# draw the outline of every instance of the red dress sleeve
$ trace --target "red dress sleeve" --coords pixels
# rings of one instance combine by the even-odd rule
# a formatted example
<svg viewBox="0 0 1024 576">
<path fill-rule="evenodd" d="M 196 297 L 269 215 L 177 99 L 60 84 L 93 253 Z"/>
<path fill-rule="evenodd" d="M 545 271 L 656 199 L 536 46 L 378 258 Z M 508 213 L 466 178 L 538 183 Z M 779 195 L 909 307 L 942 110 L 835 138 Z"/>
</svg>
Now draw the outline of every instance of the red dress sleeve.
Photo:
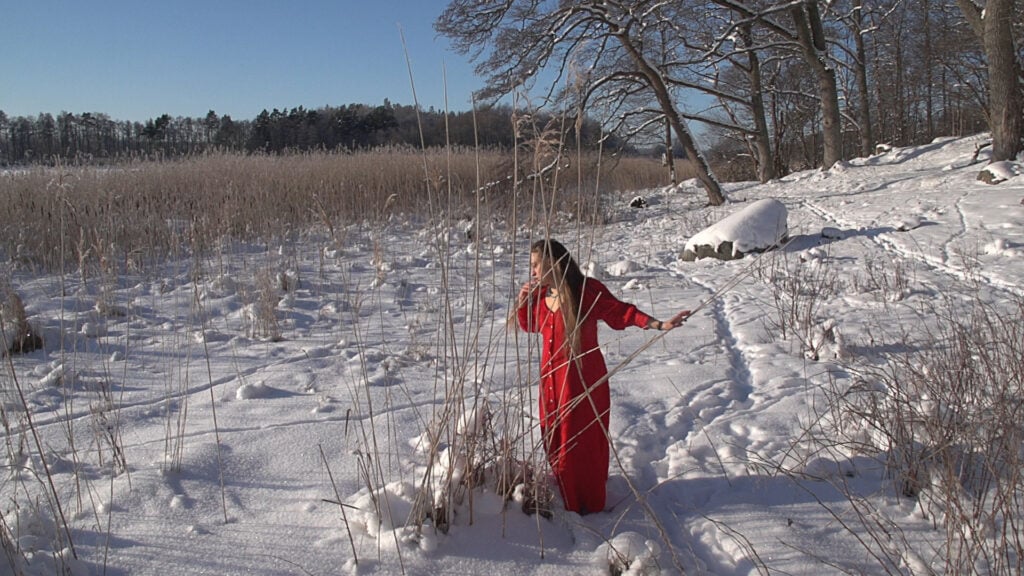
<svg viewBox="0 0 1024 576">
<path fill-rule="evenodd" d="M 621 330 L 632 326 L 646 328 L 652 317 L 638 309 L 635 305 L 620 301 L 609 290 L 604 284 L 596 280 L 588 278 L 585 282 L 583 311 L 596 319 L 602 320 L 610 327 L 616 330 Z"/>
</svg>

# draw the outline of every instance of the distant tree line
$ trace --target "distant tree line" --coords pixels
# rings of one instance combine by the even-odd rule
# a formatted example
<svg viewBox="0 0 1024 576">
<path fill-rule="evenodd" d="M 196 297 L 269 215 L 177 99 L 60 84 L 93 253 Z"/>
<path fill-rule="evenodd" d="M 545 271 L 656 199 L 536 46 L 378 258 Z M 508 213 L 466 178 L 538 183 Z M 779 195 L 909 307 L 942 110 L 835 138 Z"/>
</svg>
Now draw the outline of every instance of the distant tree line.
<svg viewBox="0 0 1024 576">
<path fill-rule="evenodd" d="M 297 108 L 264 110 L 253 119 L 239 120 L 211 111 L 203 118 L 173 117 L 167 114 L 142 122 L 117 120 L 99 112 L 49 114 L 9 117 L 0 110 L 0 165 L 66 162 L 105 162 L 128 158 L 172 158 L 212 150 L 254 153 L 277 153 L 319 150 L 357 150 L 389 145 L 509 148 L 516 144 L 512 106 L 500 105 L 468 111 L 446 113 L 432 108 L 418 111 L 415 106 L 394 104 L 386 100 L 383 105 L 354 104 L 316 109 Z M 594 120 L 583 119 L 579 133 L 582 147 L 596 147 L 599 143 L 608 149 L 618 149 L 621 144 L 615 137 L 604 133 Z M 541 127 L 553 123 L 567 126 L 568 141 L 576 142 L 575 121 L 540 117 L 535 119 Z"/>
</svg>

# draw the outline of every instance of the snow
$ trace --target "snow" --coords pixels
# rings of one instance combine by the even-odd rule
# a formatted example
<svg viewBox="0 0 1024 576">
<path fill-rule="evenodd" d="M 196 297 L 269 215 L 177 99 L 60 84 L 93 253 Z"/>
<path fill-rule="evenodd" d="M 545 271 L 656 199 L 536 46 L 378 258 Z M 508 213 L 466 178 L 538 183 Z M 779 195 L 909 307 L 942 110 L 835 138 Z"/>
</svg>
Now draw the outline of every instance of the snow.
<svg viewBox="0 0 1024 576">
<path fill-rule="evenodd" d="M 961 293 L 999 306 L 1023 295 L 1024 185 L 1012 177 L 996 187 L 975 180 L 983 164 L 970 162 L 983 135 L 903 148 L 763 184 L 726 184 L 731 203 L 714 209 L 685 187 L 623 192 L 607 225 L 587 227 L 563 220 L 556 231 L 591 275 L 662 320 L 685 308 L 697 312 L 673 332 L 600 331 L 609 367 L 619 367 L 612 381 L 610 511 L 581 517 L 552 506 L 550 516 L 523 513 L 534 501 L 522 478 L 545 473 L 522 462 L 541 462 L 535 425 L 536 341 L 506 325 L 516 291 L 528 274 L 528 235 L 499 223 L 468 238 L 455 226 L 396 216 L 381 229 L 353 223 L 341 247 L 314 233 L 287 245 L 228 247 L 195 273 L 193 259 L 172 263 L 160 274 L 120 278 L 114 291 L 71 274 L 62 279 L 17 268 L 10 277 L 47 349 L 12 357 L 1 380 L 10 449 L 3 489 L 5 527 L 21 547 L 23 574 L 52 574 L 59 565 L 74 574 L 656 574 L 853 573 L 939 573 L 945 533 L 914 499 L 902 495 L 877 455 L 814 442 L 808 435 L 827 415 L 827 393 L 849 376 L 844 361 L 876 361 L 922 323 L 922 308 Z M 705 226 L 752 207 L 783 206 L 790 240 L 783 248 L 730 261 L 681 262 L 680 253 Z M 902 564 L 883 567 L 864 547 L 872 542 L 844 489 L 871 504 L 880 522 L 898 526 Z M 800 280 L 821 290 L 806 332 L 785 330 L 779 287 Z M 277 295 L 277 339 L 259 333 L 258 272 L 272 267 L 287 277 L 288 291 Z M 715 226 L 715 239 L 763 247 L 778 240 L 778 226 Z M 507 500 L 486 480 L 501 473 L 517 481 Z M 854 421 L 844 431 L 870 439 L 873 431 Z M 640 210 L 627 206 L 638 191 L 649 203 Z M 57 493 L 68 533 L 50 504 Z M 25 406 L 40 440 L 26 433 Z"/>
</svg>

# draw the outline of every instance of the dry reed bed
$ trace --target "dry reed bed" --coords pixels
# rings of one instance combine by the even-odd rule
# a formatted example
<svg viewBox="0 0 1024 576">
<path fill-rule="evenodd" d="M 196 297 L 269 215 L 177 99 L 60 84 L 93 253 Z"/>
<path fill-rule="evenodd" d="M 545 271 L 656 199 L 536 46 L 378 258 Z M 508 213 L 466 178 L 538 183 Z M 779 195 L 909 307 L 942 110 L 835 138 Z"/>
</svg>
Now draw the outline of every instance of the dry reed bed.
<svg viewBox="0 0 1024 576">
<path fill-rule="evenodd" d="M 47 270 L 65 269 L 68 263 L 141 268 L 188 252 L 205 253 L 225 237 L 246 240 L 281 238 L 315 227 L 379 221 L 390 213 L 430 219 L 472 209 L 479 189 L 488 209 L 499 216 L 509 216 L 514 181 L 520 182 L 519 191 L 528 189 L 532 180 L 522 167 L 515 176 L 513 154 L 499 151 L 386 149 L 352 154 L 322 152 L 280 156 L 215 153 L 175 161 L 132 162 L 112 167 L 39 167 L 0 175 L 0 198 L 6 208 L 0 216 L 0 257 Z M 590 154 L 582 158 L 568 157 L 559 163 L 559 174 L 547 174 L 563 188 L 585 196 L 608 190 L 636 190 L 665 184 L 666 172 L 657 162 L 643 158 L 606 159 Z"/>
</svg>

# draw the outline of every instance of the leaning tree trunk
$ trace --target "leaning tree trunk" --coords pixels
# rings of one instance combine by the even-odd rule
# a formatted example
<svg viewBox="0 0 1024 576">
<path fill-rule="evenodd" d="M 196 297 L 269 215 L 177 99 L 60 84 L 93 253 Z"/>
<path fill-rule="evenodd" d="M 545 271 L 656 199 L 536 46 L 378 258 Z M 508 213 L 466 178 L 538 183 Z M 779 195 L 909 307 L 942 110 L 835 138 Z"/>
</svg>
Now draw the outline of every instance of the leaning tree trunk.
<svg viewBox="0 0 1024 576">
<path fill-rule="evenodd" d="M 689 160 L 696 167 L 696 177 L 703 185 L 708 195 L 709 205 L 718 206 L 724 204 L 725 200 L 721 187 L 711 170 L 710 166 L 703 155 L 698 149 L 689 131 L 683 123 L 678 113 L 672 104 L 666 86 L 662 82 L 655 90 L 665 113 L 666 117 Z"/>
<path fill-rule="evenodd" d="M 698 150 L 690 132 L 683 123 L 680 116 L 673 103 L 663 77 L 650 65 L 624 31 L 616 35 L 617 39 L 629 54 L 652 89 L 666 118 L 686 154 L 688 159 L 696 167 L 696 177 L 704 187 L 708 195 L 710 205 L 717 206 L 724 204 L 725 199 L 720 186 L 704 156 Z"/>
</svg>

